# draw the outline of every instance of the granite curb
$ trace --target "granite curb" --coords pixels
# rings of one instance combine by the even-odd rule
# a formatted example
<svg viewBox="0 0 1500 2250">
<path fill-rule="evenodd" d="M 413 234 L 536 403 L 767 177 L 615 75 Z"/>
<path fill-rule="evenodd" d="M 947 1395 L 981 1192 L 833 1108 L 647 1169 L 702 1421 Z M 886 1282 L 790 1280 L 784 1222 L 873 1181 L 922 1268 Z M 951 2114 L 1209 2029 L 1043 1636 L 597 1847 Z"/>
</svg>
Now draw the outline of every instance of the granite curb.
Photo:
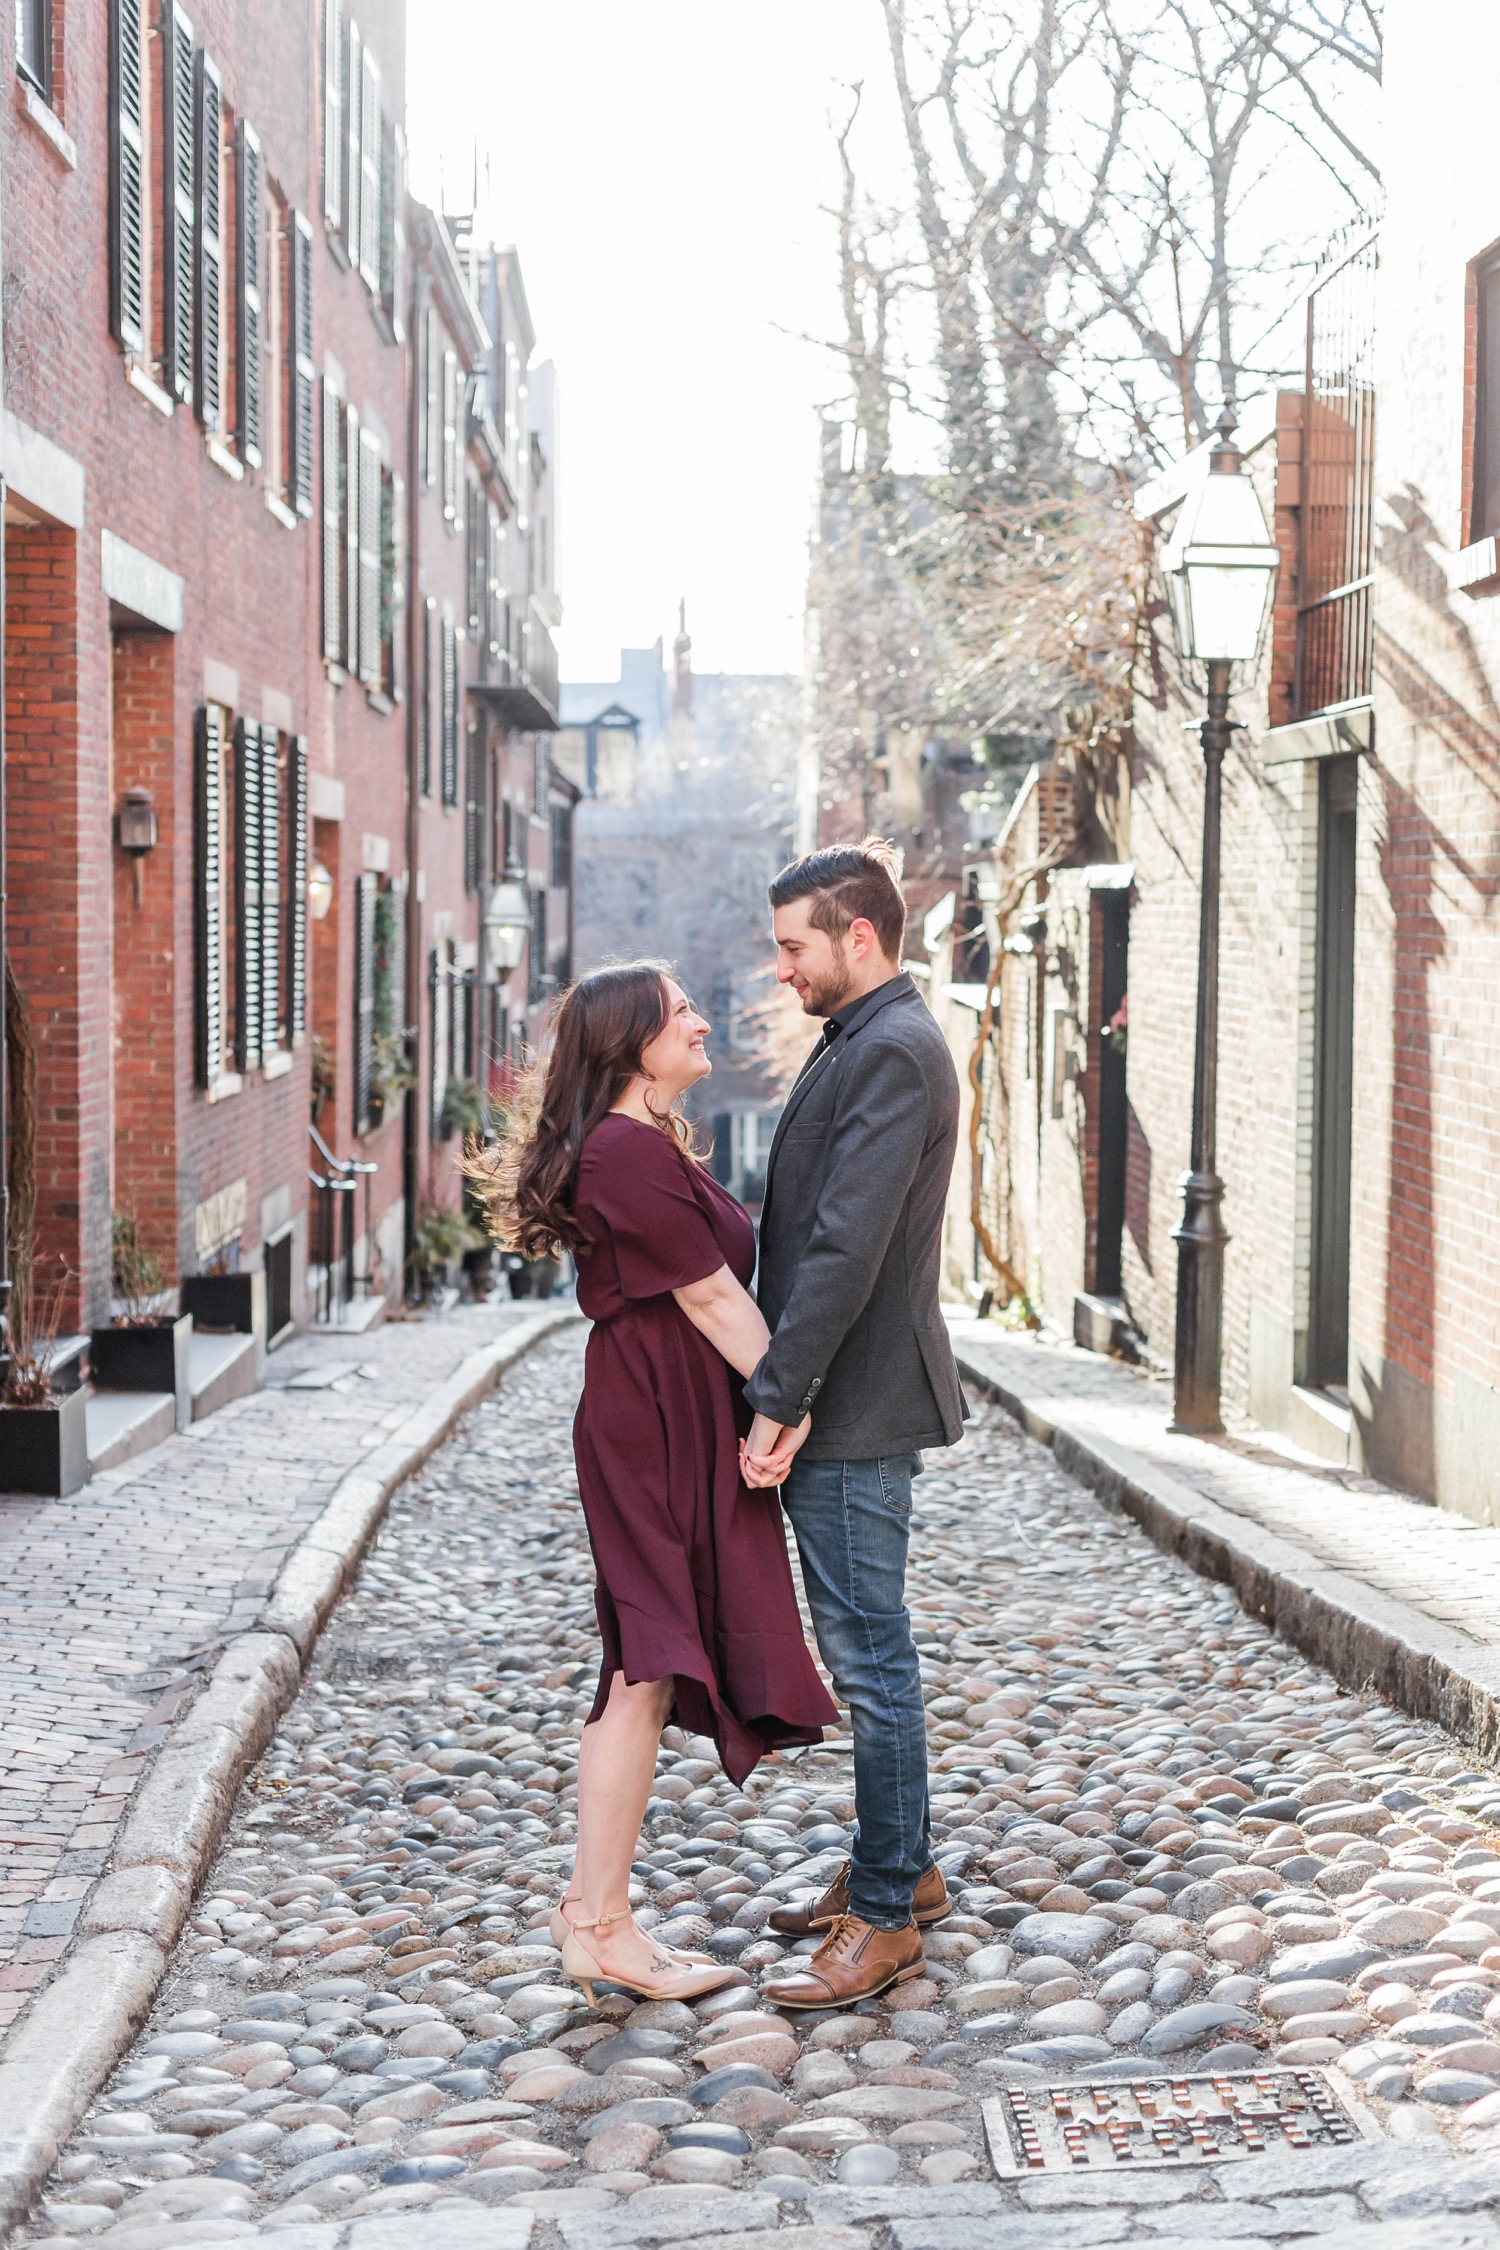
<svg viewBox="0 0 1500 2250">
<path fill-rule="evenodd" d="M 398 1488 L 421 1467 L 510 1367 L 547 1336 L 580 1317 L 571 1306 L 561 1306 L 471 1352 L 369 1457 L 341 1479 L 323 1510 L 286 1556 L 265 1607 L 250 1628 L 230 1638 L 201 1690 L 173 1727 L 137 1790 L 105 1872 L 79 1910 L 79 1937 L 0 2047 L 0 2242 L 24 2216 L 56 2155 L 154 2002 L 199 1882 L 219 1847 L 243 1779 L 294 1698 L 309 1654 Z"/>
<path fill-rule="evenodd" d="M 1487 1757 L 1500 1756 L 1500 1653 L 1481 1647 L 1426 1613 L 1326 1564 L 1294 1542 L 1220 1505 L 1188 1482 L 1088 1424 L 1086 1413 L 1065 1421 L 1056 1412 L 1057 1372 L 1048 1370 L 1046 1410 L 1017 1382 L 984 1365 L 956 1340 L 956 1360 L 965 1379 L 1011 1414 L 1032 1438 L 1049 1448 L 1063 1470 L 1135 1521 L 1156 1544 L 1204 1576 L 1229 1585 L 1246 1611 L 1259 1617 L 1346 1686 L 1376 1692 L 1421 1720 L 1431 1720 Z"/>
</svg>

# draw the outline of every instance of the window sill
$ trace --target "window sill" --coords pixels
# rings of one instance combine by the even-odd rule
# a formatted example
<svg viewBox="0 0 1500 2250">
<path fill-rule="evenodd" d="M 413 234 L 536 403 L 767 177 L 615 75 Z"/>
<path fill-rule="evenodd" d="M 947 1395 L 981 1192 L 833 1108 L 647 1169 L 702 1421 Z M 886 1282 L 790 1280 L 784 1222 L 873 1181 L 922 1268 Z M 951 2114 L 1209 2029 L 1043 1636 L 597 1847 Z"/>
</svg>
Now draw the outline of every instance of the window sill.
<svg viewBox="0 0 1500 2250">
<path fill-rule="evenodd" d="M 330 684 L 337 688 L 341 688 L 347 683 L 349 675 L 345 668 L 337 662 L 325 657 L 324 662 L 326 676 Z"/>
<path fill-rule="evenodd" d="M 366 688 L 367 701 L 371 709 L 382 715 L 387 715 L 393 711 L 395 706 L 391 698 L 381 690 L 371 687 Z"/>
<path fill-rule="evenodd" d="M 172 418 L 175 413 L 175 401 L 138 363 L 128 363 L 125 371 L 127 384 L 146 400 L 164 418 Z"/>
<path fill-rule="evenodd" d="M 237 483 L 245 481 L 245 466 L 217 436 L 210 435 L 205 438 L 205 447 L 209 458 L 220 471 Z"/>
<path fill-rule="evenodd" d="M 68 169 L 77 170 L 78 156 L 76 144 L 46 100 L 31 83 L 23 79 L 20 83 L 25 113 Z"/>
<path fill-rule="evenodd" d="M 243 1077 L 236 1073 L 221 1073 L 206 1091 L 206 1098 L 210 1105 L 238 1095 L 243 1091 L 244 1083 Z"/>
<path fill-rule="evenodd" d="M 262 1073 L 267 1082 L 289 1075 L 293 1066 L 293 1058 L 290 1050 L 280 1050 L 263 1058 Z"/>
<path fill-rule="evenodd" d="M 337 264 L 345 271 L 351 270 L 351 261 L 347 247 L 340 231 L 334 224 L 325 218 L 325 239 L 328 247 Z"/>
<path fill-rule="evenodd" d="M 300 517 L 273 492 L 266 492 L 265 497 L 265 505 L 267 510 L 279 524 L 290 530 L 298 529 Z"/>
</svg>

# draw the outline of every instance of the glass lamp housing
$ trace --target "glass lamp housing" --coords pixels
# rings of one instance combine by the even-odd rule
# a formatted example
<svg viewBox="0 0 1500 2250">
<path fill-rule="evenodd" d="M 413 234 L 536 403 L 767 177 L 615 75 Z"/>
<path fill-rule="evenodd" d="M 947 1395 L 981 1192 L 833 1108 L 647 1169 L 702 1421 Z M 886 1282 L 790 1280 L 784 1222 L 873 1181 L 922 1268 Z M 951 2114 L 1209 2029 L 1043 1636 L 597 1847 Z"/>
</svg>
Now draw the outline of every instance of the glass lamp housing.
<svg viewBox="0 0 1500 2250">
<path fill-rule="evenodd" d="M 1280 559 L 1269 535 L 1253 482 L 1238 471 L 1238 455 L 1232 455 L 1233 468 L 1213 467 L 1187 499 L 1161 560 L 1182 656 L 1202 661 L 1252 662 L 1257 652 Z"/>
</svg>

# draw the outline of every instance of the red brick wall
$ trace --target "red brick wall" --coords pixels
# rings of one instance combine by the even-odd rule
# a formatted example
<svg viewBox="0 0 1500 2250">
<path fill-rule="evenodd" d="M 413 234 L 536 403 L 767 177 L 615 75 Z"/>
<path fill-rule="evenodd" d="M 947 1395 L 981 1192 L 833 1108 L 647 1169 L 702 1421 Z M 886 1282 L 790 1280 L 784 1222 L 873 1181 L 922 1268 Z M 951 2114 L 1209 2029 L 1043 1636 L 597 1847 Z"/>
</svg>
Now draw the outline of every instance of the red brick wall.
<svg viewBox="0 0 1500 2250">
<path fill-rule="evenodd" d="M 174 873 L 179 838 L 174 727 L 176 702 L 175 637 L 167 633 L 130 632 L 114 638 L 112 700 L 113 799 L 118 807 L 131 787 L 146 787 L 155 800 L 158 846 L 138 864 L 117 847 L 113 873 L 114 980 L 111 1032 L 114 1096 L 114 1207 L 134 1219 L 141 1238 L 173 1283 L 178 1278 L 179 1223 L 177 1050 L 171 1031 L 179 1016 L 179 962 L 174 913 Z"/>
</svg>

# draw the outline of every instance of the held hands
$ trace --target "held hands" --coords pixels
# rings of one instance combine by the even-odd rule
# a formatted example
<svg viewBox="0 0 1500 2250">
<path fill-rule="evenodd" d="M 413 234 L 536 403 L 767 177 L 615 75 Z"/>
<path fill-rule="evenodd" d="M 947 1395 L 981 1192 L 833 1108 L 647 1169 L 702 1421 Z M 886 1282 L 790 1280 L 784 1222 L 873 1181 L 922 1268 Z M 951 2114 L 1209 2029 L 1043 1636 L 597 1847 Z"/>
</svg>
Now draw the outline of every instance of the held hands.
<svg viewBox="0 0 1500 2250">
<path fill-rule="evenodd" d="M 749 1435 L 740 1446 L 740 1465 L 744 1481 L 752 1490 L 779 1486 L 784 1482 L 794 1457 L 810 1433 L 811 1415 L 806 1416 L 796 1427 L 779 1424 L 758 1413 L 754 1419 Z"/>
</svg>

